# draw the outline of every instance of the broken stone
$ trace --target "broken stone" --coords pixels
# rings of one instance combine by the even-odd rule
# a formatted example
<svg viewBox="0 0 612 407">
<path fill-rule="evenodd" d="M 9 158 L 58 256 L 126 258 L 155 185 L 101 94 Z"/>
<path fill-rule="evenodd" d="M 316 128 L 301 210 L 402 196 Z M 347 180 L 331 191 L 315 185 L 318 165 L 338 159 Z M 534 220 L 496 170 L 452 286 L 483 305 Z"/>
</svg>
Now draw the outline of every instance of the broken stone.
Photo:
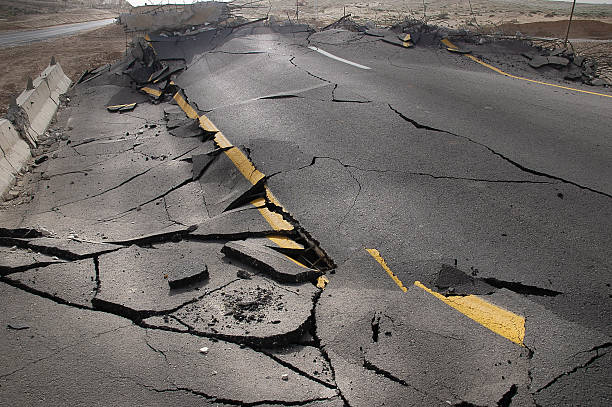
<svg viewBox="0 0 612 407">
<path fill-rule="evenodd" d="M 281 377 L 282 380 L 284 381 L 288 381 L 289 379 L 289 375 L 287 374 L 283 374 Z"/>
<path fill-rule="evenodd" d="M 269 247 L 262 244 L 247 241 L 245 242 L 229 242 L 223 247 L 222 252 L 228 256 L 233 257 L 253 266 L 259 270 L 270 275 L 274 279 L 280 282 L 293 283 L 297 283 L 311 281 L 315 281 L 320 274 L 317 270 L 311 269 L 297 264 L 286 256 Z"/>
<path fill-rule="evenodd" d="M 201 281 L 208 279 L 209 275 L 207 266 L 204 264 L 202 265 L 194 265 L 188 268 L 184 267 L 180 268 L 173 268 L 169 273 L 168 283 L 171 289 L 182 288 L 195 283 Z M 197 272 L 198 268 L 203 270 Z"/>
<path fill-rule="evenodd" d="M 203 354 L 207 354 L 209 350 L 209 348 L 207 347 L 203 347 L 199 349 L 199 352 Z"/>
</svg>

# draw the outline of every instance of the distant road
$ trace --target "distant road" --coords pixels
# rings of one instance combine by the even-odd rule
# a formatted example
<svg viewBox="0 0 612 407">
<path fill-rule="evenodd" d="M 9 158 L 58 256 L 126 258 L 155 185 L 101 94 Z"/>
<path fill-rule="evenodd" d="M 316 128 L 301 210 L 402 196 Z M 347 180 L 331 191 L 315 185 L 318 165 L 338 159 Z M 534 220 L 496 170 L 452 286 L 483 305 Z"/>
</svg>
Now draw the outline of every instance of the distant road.
<svg viewBox="0 0 612 407">
<path fill-rule="evenodd" d="M 18 45 L 22 45 L 28 43 L 40 41 L 52 38 L 70 35 L 81 31 L 88 30 L 108 25 L 114 22 L 114 18 L 99 20 L 81 23 L 66 24 L 38 29 L 32 30 L 9 31 L 0 33 L 0 47 L 5 47 Z"/>
</svg>

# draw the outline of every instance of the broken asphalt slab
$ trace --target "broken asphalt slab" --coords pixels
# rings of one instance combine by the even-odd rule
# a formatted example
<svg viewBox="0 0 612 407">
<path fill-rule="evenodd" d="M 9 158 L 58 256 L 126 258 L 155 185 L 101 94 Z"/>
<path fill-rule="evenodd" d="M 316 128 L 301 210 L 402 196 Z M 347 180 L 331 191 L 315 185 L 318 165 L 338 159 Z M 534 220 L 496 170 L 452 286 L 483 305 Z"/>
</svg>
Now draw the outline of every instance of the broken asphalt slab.
<svg viewBox="0 0 612 407">
<path fill-rule="evenodd" d="M 224 212 L 217 216 L 213 217 L 198 225 L 196 229 L 189 233 L 189 237 L 195 239 L 222 239 L 235 240 L 272 235 L 276 235 L 287 234 L 294 229 L 288 225 L 287 229 L 281 230 L 272 227 L 264 218 L 258 208 L 252 207 L 246 208 L 240 208 Z"/>
<path fill-rule="evenodd" d="M 294 342 L 310 329 L 310 320 L 313 307 L 313 302 L 321 290 L 308 283 L 300 285 L 279 285 L 259 275 L 252 275 L 250 279 L 239 279 L 226 286 L 221 290 L 213 292 L 195 302 L 186 305 L 169 315 L 191 330 L 205 335 L 258 346 L 273 347 Z"/>
<path fill-rule="evenodd" d="M 254 242 L 247 241 L 243 242 L 237 241 L 226 243 L 222 250 L 224 254 L 250 265 L 268 275 L 273 279 L 282 283 L 300 283 L 315 280 L 322 274 L 318 271 L 299 264 L 269 246 L 263 245 L 260 241 Z"/>
<path fill-rule="evenodd" d="M 0 339 L 2 352 L 0 357 L 2 392 L 4 400 L 19 400 L 28 404 L 38 402 L 42 396 L 49 404 L 89 405 L 104 394 L 104 402 L 117 405 L 128 404 L 136 398 L 148 405 L 216 405 L 220 402 L 235 404 L 306 404 L 311 401 L 333 398 L 336 392 L 291 370 L 262 353 L 234 344 L 187 334 L 143 329 L 118 316 L 61 305 L 1 284 L 1 297 L 7 299 L 7 306 L 1 318 Z M 11 330 L 7 325 L 29 327 L 23 330 Z M 209 348 L 205 355 L 198 351 L 203 347 Z M 244 366 L 249 366 L 248 373 L 244 371 Z M 73 366 L 67 371 L 63 366 Z M 281 380 L 285 374 L 288 380 Z"/>
<path fill-rule="evenodd" d="M 146 248 L 134 246 L 115 252 L 99 256 L 99 271 L 100 287 L 93 302 L 95 307 L 110 312 L 124 314 L 130 318 L 134 318 L 170 312 L 198 299 L 236 279 L 236 268 L 224 262 L 220 251 L 222 244 L 183 241 L 179 243 L 160 244 L 154 248 Z M 180 276 L 201 274 L 205 269 L 210 278 L 201 279 L 197 278 L 190 284 L 180 288 L 171 289 L 168 281 L 176 279 Z"/>
</svg>

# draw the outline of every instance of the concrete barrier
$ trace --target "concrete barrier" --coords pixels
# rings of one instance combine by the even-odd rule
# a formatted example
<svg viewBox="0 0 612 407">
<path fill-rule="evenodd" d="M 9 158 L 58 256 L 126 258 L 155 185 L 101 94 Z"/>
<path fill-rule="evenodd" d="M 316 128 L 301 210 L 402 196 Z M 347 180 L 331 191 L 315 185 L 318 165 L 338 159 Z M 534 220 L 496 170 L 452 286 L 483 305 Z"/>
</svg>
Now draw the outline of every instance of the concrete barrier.
<svg viewBox="0 0 612 407">
<path fill-rule="evenodd" d="M 56 63 L 47 67 L 41 74 L 41 75 L 32 81 L 33 89 L 25 89 L 17 98 L 17 105 L 23 108 L 27 115 L 29 122 L 24 135 L 31 146 L 35 147 L 40 136 L 44 133 L 55 114 L 59 105 L 59 96 L 67 91 L 71 83 L 70 79 L 65 75 L 60 65 Z"/>
<path fill-rule="evenodd" d="M 27 143 L 22 139 L 12 123 L 5 119 L 0 119 L 0 196 L 4 197 L 9 188 L 12 186 L 18 173 L 31 156 L 30 149 Z"/>
<path fill-rule="evenodd" d="M 71 81 L 64 73 L 60 65 L 52 59 L 51 64 L 43 71 L 39 77 L 28 83 L 28 87 L 17 97 L 15 105 L 10 106 L 7 116 L 12 122 L 4 118 L 0 119 L 0 196 L 4 196 L 15 180 L 17 175 L 31 156 L 31 148 L 35 148 L 38 144 L 39 137 L 45 133 L 59 106 L 60 96 L 69 89 Z"/>
</svg>

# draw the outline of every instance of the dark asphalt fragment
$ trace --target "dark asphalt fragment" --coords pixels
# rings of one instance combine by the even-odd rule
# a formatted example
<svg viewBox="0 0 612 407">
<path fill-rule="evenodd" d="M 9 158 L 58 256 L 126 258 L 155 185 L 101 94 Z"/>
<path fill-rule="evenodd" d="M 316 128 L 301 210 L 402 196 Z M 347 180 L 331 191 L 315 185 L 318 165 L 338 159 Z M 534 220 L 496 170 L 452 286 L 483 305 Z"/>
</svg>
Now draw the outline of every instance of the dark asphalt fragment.
<svg viewBox="0 0 612 407">
<path fill-rule="evenodd" d="M 168 274 L 168 283 L 171 289 L 183 288 L 195 283 L 205 280 L 209 278 L 209 274 L 207 266 L 204 264 L 199 265 L 194 265 L 194 268 L 173 268 Z"/>
<path fill-rule="evenodd" d="M 238 259 L 246 263 L 251 265 L 269 275 L 274 279 L 280 282 L 289 283 L 297 283 L 311 281 L 315 281 L 320 275 L 319 271 L 301 266 L 273 249 L 260 243 L 245 241 L 247 242 L 229 242 L 223 247 L 222 252 L 227 255 Z"/>
<path fill-rule="evenodd" d="M 134 110 L 137 104 L 138 103 L 132 103 L 128 104 L 123 104 L 119 105 L 107 106 L 107 110 L 110 112 L 128 112 Z"/>
</svg>

